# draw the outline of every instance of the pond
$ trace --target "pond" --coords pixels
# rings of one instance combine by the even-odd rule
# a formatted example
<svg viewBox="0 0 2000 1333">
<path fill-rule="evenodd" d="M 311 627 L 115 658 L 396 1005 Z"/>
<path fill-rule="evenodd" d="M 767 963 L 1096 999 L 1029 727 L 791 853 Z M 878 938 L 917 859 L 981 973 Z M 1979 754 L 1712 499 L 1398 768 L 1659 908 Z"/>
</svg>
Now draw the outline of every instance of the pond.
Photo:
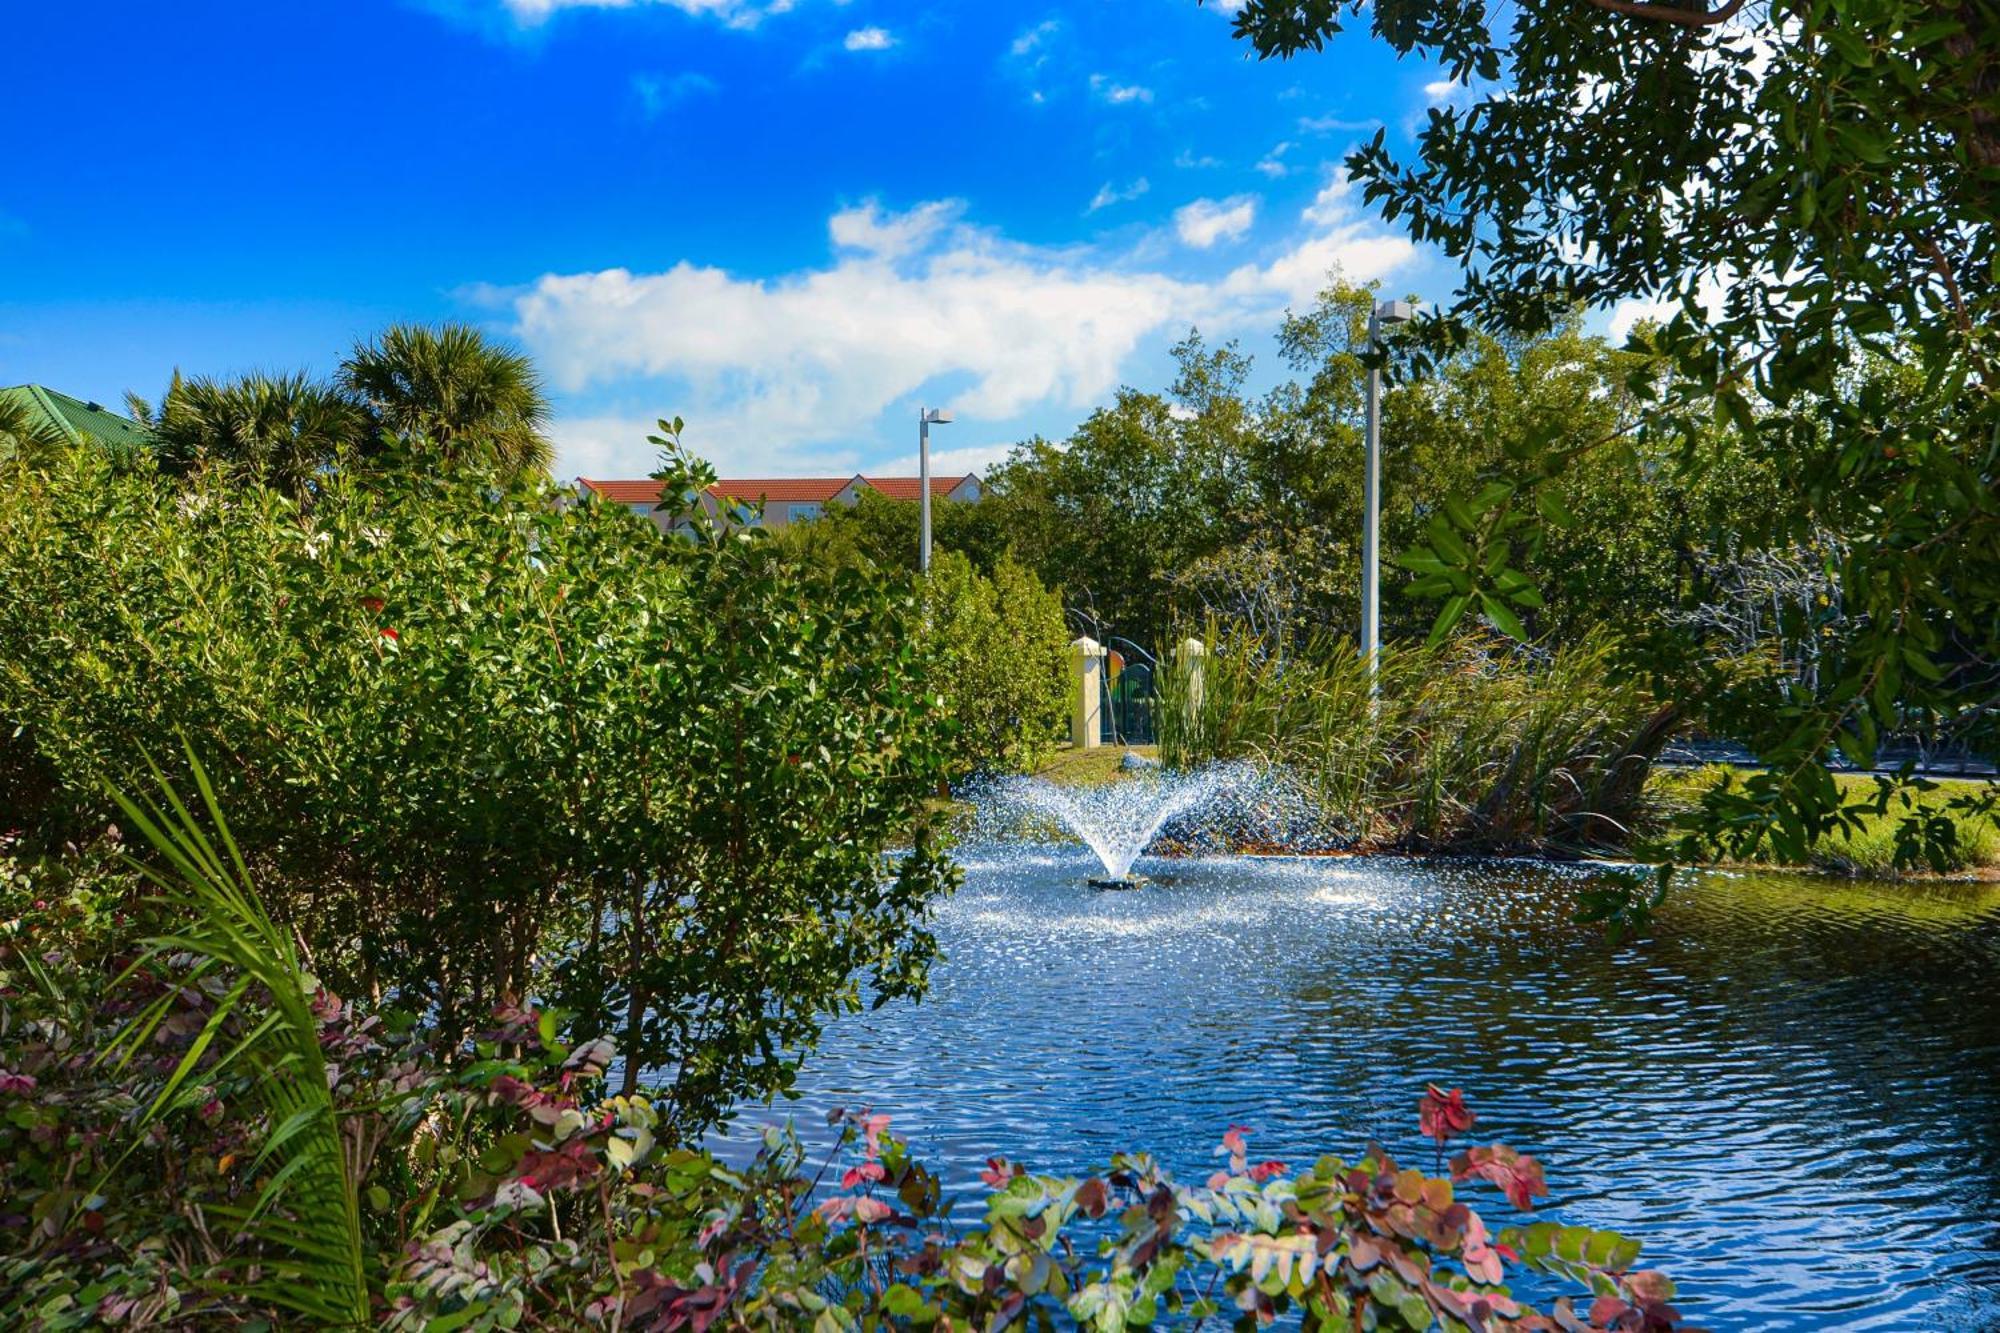
<svg viewBox="0 0 2000 1333">
<path fill-rule="evenodd" d="M 1138 892 L 1098 893 L 1081 883 L 1096 861 L 1056 849 L 970 860 L 966 884 L 935 922 L 944 951 L 928 998 L 839 1021 L 801 1079 L 801 1102 L 746 1108 L 737 1129 L 796 1113 L 803 1131 L 829 1106 L 873 1106 L 931 1163 L 968 1173 L 996 1153 L 1043 1171 L 1084 1172 L 1125 1148 L 1150 1149 L 1185 1179 L 1205 1177 L 1225 1126 L 1253 1126 L 1252 1153 L 1302 1164 L 1328 1150 L 1352 1157 L 1373 1137 L 1413 1165 L 1431 1162 L 1414 1113 L 1426 1081 L 1463 1087 L 1481 1118 L 1475 1138 L 1502 1140 L 1546 1163 L 1554 1218 L 1624 1231 L 1646 1242 L 1645 1262 L 1676 1277 L 1690 1321 L 1721 1329 L 2000 1328 L 2000 888 L 1979 885 L 1873 886 L 1776 875 L 1706 875 L 1678 889 L 1648 942 L 1614 950 L 1571 918 L 1580 870 L 1519 863 L 1446 864 L 1380 859 L 1222 859 L 1141 864 L 1162 881 Z"/>
</svg>

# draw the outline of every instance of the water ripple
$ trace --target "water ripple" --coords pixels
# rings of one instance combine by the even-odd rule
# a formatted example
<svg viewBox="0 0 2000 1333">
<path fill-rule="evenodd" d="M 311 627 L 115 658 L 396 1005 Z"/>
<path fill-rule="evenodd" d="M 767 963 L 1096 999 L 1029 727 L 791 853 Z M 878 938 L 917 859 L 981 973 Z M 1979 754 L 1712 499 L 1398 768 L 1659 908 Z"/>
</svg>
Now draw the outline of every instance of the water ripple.
<svg viewBox="0 0 2000 1333">
<path fill-rule="evenodd" d="M 1080 882 L 1096 863 L 1086 852 L 1055 848 L 985 856 L 935 923 L 945 953 L 927 999 L 841 1020 L 804 1074 L 801 1110 L 867 1103 L 889 1113 L 930 1159 L 964 1173 L 994 1152 L 1049 1170 L 1085 1170 L 1117 1148 L 1146 1146 L 1187 1176 L 1206 1172 L 1216 1135 L 1231 1122 L 1255 1126 L 1257 1153 L 1297 1160 L 1379 1138 L 1413 1163 L 1430 1159 L 1415 1135 L 1414 1101 L 1426 1080 L 1465 1086 L 1485 1132 L 1543 1157 L 1561 1219 L 1627 1230 L 1647 1241 L 1647 1260 L 1677 1274 L 1691 1320 L 1720 1329 L 2000 1328 L 2000 892 L 1988 887 L 1889 888 L 1760 875 L 1710 876 L 1676 891 L 1651 942 L 1612 950 L 1573 920 L 1575 888 L 1592 872 L 1520 864 L 1426 865 L 1397 860 L 1223 859 L 1143 863 L 1157 883 L 1137 893 L 1096 893 Z M 755 1105 L 742 1118 L 754 1124 L 786 1113 Z"/>
</svg>

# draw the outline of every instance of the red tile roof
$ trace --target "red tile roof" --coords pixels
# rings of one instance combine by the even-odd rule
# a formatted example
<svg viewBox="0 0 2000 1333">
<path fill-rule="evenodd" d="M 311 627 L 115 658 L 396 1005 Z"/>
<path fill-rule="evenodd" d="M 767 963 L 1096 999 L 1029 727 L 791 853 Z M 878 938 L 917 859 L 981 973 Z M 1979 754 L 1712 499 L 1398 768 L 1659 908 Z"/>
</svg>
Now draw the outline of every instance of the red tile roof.
<svg viewBox="0 0 2000 1333">
<path fill-rule="evenodd" d="M 719 479 L 710 493 L 747 502 L 829 502 L 857 478 L 851 477 Z M 580 484 L 609 501 L 622 504 L 655 503 L 661 498 L 661 483 L 650 479 L 632 480 L 610 480 L 579 478 Z M 919 497 L 920 477 L 862 477 L 860 481 L 888 498 L 913 501 Z M 932 476 L 931 487 L 933 497 L 944 497 L 966 480 L 968 473 L 952 476 Z"/>
<path fill-rule="evenodd" d="M 577 478 L 580 484 L 606 500 L 621 504 L 656 503 L 661 499 L 662 488 L 660 482 L 651 479 L 631 480 L 596 480 L 585 478 Z"/>
<path fill-rule="evenodd" d="M 746 502 L 829 502 L 849 483 L 850 477 L 816 478 L 718 479 L 710 493 Z"/>
<path fill-rule="evenodd" d="M 887 498 L 901 500 L 916 500 L 920 494 L 921 479 L 917 477 L 863 477 L 866 483 Z M 968 473 L 952 476 L 932 476 L 929 480 L 933 497 L 944 497 L 966 480 Z"/>
</svg>

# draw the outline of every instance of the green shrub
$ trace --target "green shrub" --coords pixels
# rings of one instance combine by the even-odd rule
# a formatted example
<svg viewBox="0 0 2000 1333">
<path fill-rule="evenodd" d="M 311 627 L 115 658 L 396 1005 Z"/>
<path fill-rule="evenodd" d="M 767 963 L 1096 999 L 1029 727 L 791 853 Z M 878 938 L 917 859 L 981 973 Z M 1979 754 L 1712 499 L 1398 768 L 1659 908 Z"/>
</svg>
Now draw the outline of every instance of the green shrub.
<svg viewBox="0 0 2000 1333">
<path fill-rule="evenodd" d="M 783 1090 L 827 1013 L 859 1005 L 864 982 L 890 996 L 918 990 L 934 948 L 921 922 L 953 873 L 925 836 L 923 806 L 948 768 L 947 731 L 916 643 L 920 611 L 909 592 L 864 573 L 797 566 L 751 533 L 668 536 L 618 505 L 559 505 L 545 485 L 462 476 L 323 476 L 308 511 L 279 491 L 198 477 L 179 487 L 78 454 L 0 490 L 0 730 L 24 725 L 77 820 L 103 813 L 105 784 L 125 785 L 179 730 L 203 756 L 273 912 L 301 936 L 316 974 L 337 990 L 422 1016 L 449 1045 L 494 1005 L 540 998 L 590 1030 L 619 1033 L 628 1085 L 661 1068 L 674 1132 L 698 1130 L 740 1096 Z M 663 438 L 673 494 L 713 479 Z"/>
<path fill-rule="evenodd" d="M 926 651 L 936 659 L 939 684 L 958 723 L 957 747 L 961 767 L 987 772 L 1032 770 L 1051 748 L 1066 723 L 1068 711 L 1067 632 L 1059 600 L 1009 556 L 1000 557 L 990 578 L 979 573 L 965 554 L 939 550 L 924 586 Z"/>
<path fill-rule="evenodd" d="M 1914 779 L 1908 790 L 1898 790 L 1876 810 L 1879 785 L 1872 775 L 1843 774 L 1835 778 L 1843 803 L 1854 815 L 1811 842 L 1802 858 L 1787 858 L 1770 841 L 1757 846 L 1746 859 L 1756 862 L 1801 864 L 1835 874 L 1885 879 L 1917 874 L 1952 874 L 2000 862 L 2000 820 L 1990 803 L 2000 791 L 1993 782 Z M 1724 764 L 1657 772 L 1650 784 L 1653 795 L 1670 815 L 1686 818 L 1711 791 L 1740 792 L 1748 775 Z M 1931 841 L 1941 854 L 1939 861 L 1898 862 L 1899 844 L 1907 837 L 1903 825 L 1910 814 L 1940 825 Z"/>
<path fill-rule="evenodd" d="M 1236 633 L 1225 636 L 1200 660 L 1184 653 L 1162 673 L 1159 713 L 1162 758 L 1178 768 L 1246 757 L 1286 770 L 1336 837 L 1365 847 L 1407 850 L 1583 849 L 1622 845 L 1647 813 L 1642 791 L 1650 762 L 1671 735 L 1680 715 L 1611 672 L 1609 644 L 1596 638 L 1531 659 L 1466 639 L 1439 649 L 1391 647 L 1380 654 L 1380 697 L 1371 698 L 1366 667 L 1352 642 L 1332 637 L 1278 644 Z"/>
</svg>

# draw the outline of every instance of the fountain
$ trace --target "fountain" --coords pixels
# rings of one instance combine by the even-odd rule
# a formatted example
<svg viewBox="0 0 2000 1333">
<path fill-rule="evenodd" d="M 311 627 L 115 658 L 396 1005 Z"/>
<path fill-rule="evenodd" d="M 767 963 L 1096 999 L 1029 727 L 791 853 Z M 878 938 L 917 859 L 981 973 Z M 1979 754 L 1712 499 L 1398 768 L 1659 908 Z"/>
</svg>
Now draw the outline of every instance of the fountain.
<svg viewBox="0 0 2000 1333">
<path fill-rule="evenodd" d="M 1189 773 L 1172 773 L 1142 768 L 1132 779 L 1091 787 L 1060 786 L 1038 778 L 1013 777 L 993 785 L 978 802 L 984 823 L 993 824 L 996 817 L 1027 815 L 1050 818 L 1090 847 L 1102 864 L 1103 874 L 1088 879 L 1093 888 L 1128 891 L 1145 885 L 1146 878 L 1132 874 L 1132 866 L 1170 822 L 1205 811 L 1242 784 L 1250 770 L 1231 764 Z"/>
</svg>

